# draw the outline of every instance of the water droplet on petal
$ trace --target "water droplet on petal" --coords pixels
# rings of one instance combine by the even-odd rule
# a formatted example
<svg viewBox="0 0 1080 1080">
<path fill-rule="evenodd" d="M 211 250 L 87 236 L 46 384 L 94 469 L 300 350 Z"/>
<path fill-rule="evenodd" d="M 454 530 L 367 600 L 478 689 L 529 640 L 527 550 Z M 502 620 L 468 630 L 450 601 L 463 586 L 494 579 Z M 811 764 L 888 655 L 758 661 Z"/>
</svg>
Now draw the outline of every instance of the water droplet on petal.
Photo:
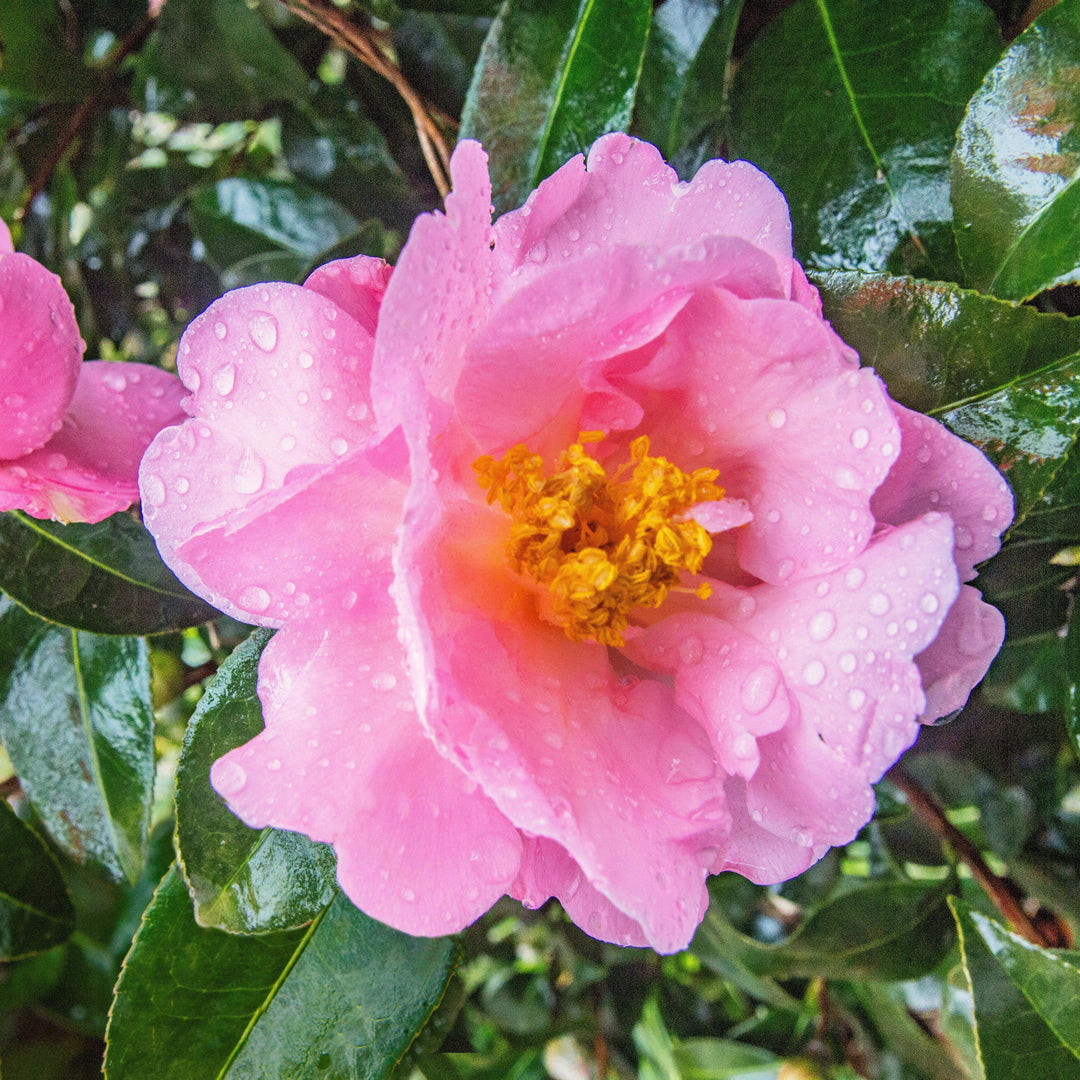
<svg viewBox="0 0 1080 1080">
<path fill-rule="evenodd" d="M 888 597 L 884 593 L 876 592 L 869 596 L 867 603 L 867 607 L 871 614 L 879 616 L 885 615 L 890 609 L 891 604 Z"/>
<path fill-rule="evenodd" d="M 752 670 L 744 679 L 741 690 L 741 699 L 744 706 L 750 714 L 758 714 L 768 707 L 776 695 L 780 682 L 780 673 L 774 664 L 763 663 Z"/>
<path fill-rule="evenodd" d="M 818 660 L 813 660 L 806 664 L 803 670 L 803 677 L 808 686 L 815 686 L 820 684 L 824 680 L 826 672 L 824 664 Z"/>
<path fill-rule="evenodd" d="M 143 496 L 151 505 L 160 506 L 165 503 L 167 494 L 165 485 L 161 478 L 153 474 L 146 474 L 142 480 L 142 490 Z"/>
<path fill-rule="evenodd" d="M 249 335 L 254 344 L 263 351 L 269 353 L 275 349 L 278 339 L 278 322 L 272 314 L 259 312 L 251 318 L 248 327 Z"/>
<path fill-rule="evenodd" d="M 767 422 L 773 429 L 780 429 L 785 425 L 787 418 L 786 410 L 779 408 L 775 408 L 770 410 L 766 417 Z"/>
<path fill-rule="evenodd" d="M 266 765 L 267 770 L 276 771 L 281 769 L 281 760 L 276 758 L 268 761 Z"/>
<path fill-rule="evenodd" d="M 857 449 L 864 449 L 868 444 L 870 440 L 869 430 L 864 427 L 858 427 L 851 433 L 850 440 L 853 446 Z"/>
<path fill-rule="evenodd" d="M 258 614 L 266 611 L 270 604 L 270 595 L 265 588 L 257 586 L 247 586 L 240 594 L 238 598 L 239 605 L 246 610 Z"/>
<path fill-rule="evenodd" d="M 826 641 L 833 633 L 836 627 L 836 616 L 831 610 L 823 610 L 814 615 L 809 622 L 808 629 L 811 639 L 818 642 Z"/>
<path fill-rule="evenodd" d="M 213 330 L 216 337 L 220 340 L 224 340 L 227 335 L 227 327 L 225 323 L 221 321 L 217 321 L 214 325 Z"/>
<path fill-rule="evenodd" d="M 68 460 L 65 455 L 58 453 L 51 453 L 47 456 L 46 463 L 47 467 L 52 470 L 60 470 L 66 468 L 68 464 Z"/>
<path fill-rule="evenodd" d="M 849 691 L 847 697 L 847 703 L 852 710 L 856 711 L 862 708 L 866 701 L 866 693 L 860 689 L 856 688 Z"/>
<path fill-rule="evenodd" d="M 972 532 L 964 526 L 960 525 L 955 528 L 954 537 L 954 544 L 957 549 L 964 550 L 971 548 L 974 542 L 974 538 Z"/>
<path fill-rule="evenodd" d="M 176 481 L 174 486 L 177 493 L 182 495 L 187 493 L 190 487 L 190 481 L 185 477 L 179 477 Z"/>
<path fill-rule="evenodd" d="M 843 652 L 838 659 L 838 665 L 843 673 L 847 674 L 851 674 L 855 671 L 857 664 L 857 659 L 853 653 L 849 652 Z"/>
<path fill-rule="evenodd" d="M 702 639 L 696 636 L 692 636 L 681 641 L 678 647 L 679 656 L 683 664 L 687 666 L 693 666 L 699 663 L 703 657 L 704 647 Z"/>
<path fill-rule="evenodd" d="M 228 396 L 232 391 L 235 385 L 236 369 L 234 365 L 230 364 L 226 364 L 214 372 L 211 381 L 214 388 L 217 393 L 222 396 Z"/>
<path fill-rule="evenodd" d="M 862 568 L 856 566 L 849 569 L 846 573 L 844 579 L 844 584 L 848 589 L 853 591 L 861 587 L 865 580 L 866 575 Z"/>
<path fill-rule="evenodd" d="M 126 389 L 129 382 L 122 371 L 109 370 L 102 376 L 102 380 L 105 386 L 110 390 L 116 392 L 121 392 Z"/>
<path fill-rule="evenodd" d="M 342 607 L 347 610 L 349 610 L 354 607 L 358 599 L 358 594 L 354 591 L 351 590 L 346 592 L 342 598 Z"/>
<path fill-rule="evenodd" d="M 330 450 L 334 455 L 339 457 L 344 455 L 348 450 L 348 442 L 343 438 L 338 437 L 331 440 L 330 444 Z"/>
<path fill-rule="evenodd" d="M 388 672 L 377 674 L 372 680 L 372 685 L 374 689 L 381 691 L 387 691 L 393 689 L 397 684 L 397 678 L 392 674 Z"/>
<path fill-rule="evenodd" d="M 300 367 L 305 369 L 313 367 L 314 362 L 314 358 L 311 353 L 302 350 L 297 356 L 297 361 Z"/>
<path fill-rule="evenodd" d="M 938 609 L 940 605 L 938 597 L 932 593 L 927 593 L 920 599 L 920 606 L 923 611 L 929 614 L 935 613 Z"/>
<path fill-rule="evenodd" d="M 235 491 L 241 494 L 252 494 L 256 492 L 262 487 L 265 476 L 265 467 L 262 459 L 249 448 L 245 449 L 233 477 L 233 486 Z"/>
<path fill-rule="evenodd" d="M 279 441 L 279 445 L 282 450 L 286 452 L 290 452 L 295 448 L 297 441 L 295 437 L 291 434 L 287 434 L 282 436 Z"/>
<path fill-rule="evenodd" d="M 246 785 L 247 777 L 245 769 L 237 763 L 226 759 L 218 762 L 213 771 L 214 788 L 222 795 L 229 796 L 239 792 Z"/>
</svg>

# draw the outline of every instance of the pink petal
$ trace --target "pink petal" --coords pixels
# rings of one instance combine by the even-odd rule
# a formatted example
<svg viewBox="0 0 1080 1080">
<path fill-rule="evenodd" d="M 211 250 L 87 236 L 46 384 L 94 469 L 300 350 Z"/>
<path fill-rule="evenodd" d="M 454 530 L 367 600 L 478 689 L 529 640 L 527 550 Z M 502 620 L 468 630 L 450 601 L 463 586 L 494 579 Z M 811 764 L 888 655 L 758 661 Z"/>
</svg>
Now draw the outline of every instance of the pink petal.
<svg viewBox="0 0 1080 1080">
<path fill-rule="evenodd" d="M 748 502 L 754 518 L 738 535 L 738 561 L 747 572 L 772 583 L 797 580 L 842 566 L 865 546 L 876 524 L 868 503 L 900 451 L 899 433 L 883 386 L 872 371 L 855 369 L 853 355 L 826 325 L 795 303 L 779 300 L 742 300 L 721 289 L 709 295 L 697 295 L 670 324 L 662 346 L 646 366 L 618 381 L 642 405 L 646 418 L 640 431 L 651 435 L 652 448 L 685 469 L 715 466 L 727 495 Z"/>
<path fill-rule="evenodd" d="M 14 252 L 14 247 L 9 228 L 4 220 L 0 219 L 0 255 L 6 254 Z"/>
<path fill-rule="evenodd" d="M 74 309 L 58 277 L 25 254 L 0 254 L 0 432 L 0 459 L 12 460 L 44 445 L 59 429 L 75 388 L 84 346 L 76 322 Z"/>
<path fill-rule="evenodd" d="M 109 363 L 97 361 L 80 364 L 78 384 L 61 427 L 45 446 L 12 462 L 0 463 L 0 509 L 22 509 L 36 517 L 70 521 L 96 522 L 133 504 L 138 498 L 138 464 L 149 443 L 161 429 L 182 419 L 183 388 L 176 377 L 155 367 L 132 363 Z"/>
<path fill-rule="evenodd" d="M 361 255 L 353 258 L 333 261 L 318 268 L 306 279 L 304 287 L 325 296 L 353 318 L 374 338 L 382 299 L 391 275 L 392 267 L 383 260 Z"/>
<path fill-rule="evenodd" d="M 552 897 L 557 898 L 569 917 L 593 937 L 625 946 L 646 946 L 648 942 L 640 926 L 617 908 L 584 877 L 581 869 L 565 850 L 551 840 L 538 837 L 526 837 L 521 870 L 509 893 L 528 907 L 536 908 Z"/>
<path fill-rule="evenodd" d="M 746 162 L 709 161 L 689 183 L 681 183 L 653 146 L 615 132 L 594 142 L 586 162 L 578 155 L 541 183 L 521 209 L 503 215 L 495 226 L 501 277 L 539 265 L 555 267 L 575 260 L 596 244 L 607 251 L 618 246 L 641 245 L 666 250 L 694 244 L 710 236 L 744 239 L 772 257 L 783 284 L 783 296 L 789 296 L 792 271 L 790 218 L 784 197 L 765 175 Z"/>
<path fill-rule="evenodd" d="M 979 450 L 951 433 L 941 423 L 890 401 L 901 431 L 901 455 L 874 497 L 872 507 L 878 520 L 897 525 L 931 510 L 949 514 L 955 523 L 955 556 L 962 580 L 969 581 L 975 576 L 974 567 L 997 552 L 1000 546 L 1000 535 L 1013 519 L 1013 503 L 1011 491 L 1001 476 Z"/>
<path fill-rule="evenodd" d="M 259 688 L 267 730 L 214 763 L 210 779 L 232 808 L 249 826 L 293 829 L 334 845 L 338 859 L 338 879 L 347 896 L 365 912 L 407 933 L 425 935 L 451 934 L 470 924 L 510 887 L 518 872 L 522 843 L 518 833 L 476 786 L 437 753 L 417 722 L 394 624 L 394 612 L 383 579 L 369 583 L 350 622 L 293 624 L 272 639 L 260 660 Z"/>
<path fill-rule="evenodd" d="M 923 723 L 931 723 L 960 709 L 966 702 L 971 691 L 983 677 L 1003 643 L 1005 631 L 1004 619 L 997 609 L 983 602 L 978 591 L 970 586 L 964 585 L 933 642 L 916 657 L 926 696 L 926 707 L 920 719 Z"/>
</svg>

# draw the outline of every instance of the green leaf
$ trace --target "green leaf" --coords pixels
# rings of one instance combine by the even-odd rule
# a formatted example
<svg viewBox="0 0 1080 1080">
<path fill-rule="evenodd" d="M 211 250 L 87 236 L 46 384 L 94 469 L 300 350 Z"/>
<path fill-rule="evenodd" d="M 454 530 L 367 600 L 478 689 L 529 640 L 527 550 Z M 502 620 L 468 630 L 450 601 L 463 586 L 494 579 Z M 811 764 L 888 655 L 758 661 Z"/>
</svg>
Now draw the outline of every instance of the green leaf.
<svg viewBox="0 0 1080 1080">
<path fill-rule="evenodd" d="M 962 960 L 974 1000 L 974 1022 L 976 1041 L 986 1080 L 1030 1080 L 1034 1077 L 1074 1080 L 1080 1076 L 1080 969 L 1057 954 L 1034 946 L 987 917 L 954 900 L 951 904 L 960 936 Z"/>
<path fill-rule="evenodd" d="M 956 237 L 967 280 L 976 288 L 1018 301 L 1080 276 L 1080 146 L 1075 126 L 1080 116 L 1080 0 L 1060 0 L 1014 41 L 971 100 L 957 134 L 952 183 Z"/>
<path fill-rule="evenodd" d="M 142 639 L 100 636 L 50 625 L 5 598 L 0 599 L 0 738 L 20 778 L 22 787 L 51 835 L 78 862 L 87 861 L 135 881 L 144 861 L 154 776 L 153 717 L 151 712 L 148 649 Z"/>
<path fill-rule="evenodd" d="M 459 137 L 480 139 L 489 154 L 495 212 L 500 213 L 521 205 L 531 190 L 573 155 L 586 151 L 595 139 L 606 132 L 625 130 L 629 125 L 650 23 L 651 5 L 647 0 L 505 0 L 486 38 L 464 106 Z"/>
<path fill-rule="evenodd" d="M 268 272 L 278 275 L 275 280 L 293 280 L 302 275 L 314 257 L 356 232 L 359 223 L 345 209 L 328 197 L 297 182 L 228 178 L 197 192 L 192 199 L 192 219 L 195 232 L 205 245 L 211 262 L 224 269 L 234 268 L 245 260 L 269 258 Z"/>
<path fill-rule="evenodd" d="M 88 72 L 69 46 L 69 35 L 65 35 L 61 10 L 57 0 L 18 0 L 18 3 L 0 3 L 0 86 L 21 95 L 50 100 L 76 100 L 87 90 Z"/>
<path fill-rule="evenodd" d="M 189 119 L 216 121 L 259 116 L 268 102 L 304 100 L 308 93 L 308 79 L 302 67 L 279 42 L 258 13 L 241 0 L 172 0 L 163 7 L 156 29 L 136 61 L 139 87 L 146 111 L 161 111 Z"/>
<path fill-rule="evenodd" d="M 336 891 L 333 850 L 300 834 L 274 829 L 250 829 L 236 818 L 210 786 L 208 773 L 214 760 L 258 734 L 263 728 L 261 708 L 256 692 L 258 660 L 271 632 L 260 628 L 233 652 L 209 685 L 188 725 L 176 777 L 177 843 L 180 867 L 195 903 L 195 918 L 201 925 L 243 934 L 294 927 L 309 921 L 331 901 Z"/>
<path fill-rule="evenodd" d="M 1075 753 L 1080 757 L 1080 604 L 1074 602 L 1070 615 L 1064 648 L 1064 675 L 1066 686 L 1065 702 L 1066 726 Z"/>
<path fill-rule="evenodd" d="M 18 818 L 7 802 L 0 798 L 0 850 L 4 851 L 0 864 L 0 960 L 9 961 L 52 948 L 66 940 L 74 928 L 74 910 L 56 859 L 32 829 Z"/>
<path fill-rule="evenodd" d="M 979 447 L 1004 474 L 1013 490 L 1016 505 L 1014 522 L 1019 523 L 1038 504 L 1076 441 L 1080 425 L 1080 354 L 1075 354 L 1034 373 L 1018 378 L 1000 390 L 939 414 L 939 419 L 956 434 Z"/>
<path fill-rule="evenodd" d="M 735 930 L 715 904 L 711 906 L 691 947 L 704 963 L 714 966 L 718 956 L 740 963 L 756 975 L 783 978 L 798 975 L 848 979 L 858 977 L 891 981 L 918 977 L 934 969 L 952 945 L 952 928 L 945 902 L 950 884 L 897 881 L 872 881 L 828 901 L 812 912 L 791 936 L 776 944 L 765 945 Z"/>
<path fill-rule="evenodd" d="M 16 511 L 0 515 L 0 588 L 35 613 L 51 621 L 94 633 L 142 635 L 181 629 L 205 622 L 217 616 L 217 611 L 188 591 L 162 562 L 152 537 L 141 524 L 124 514 L 116 514 L 97 524 L 61 524 L 37 520 Z"/>
<path fill-rule="evenodd" d="M 265 1077 L 319 1077 L 328 1080 L 378 1080 L 391 1072 L 434 1012 L 460 959 L 454 940 L 411 938 L 361 914 L 341 894 L 305 928 L 249 937 L 198 927 L 180 875 L 174 869 L 165 877 L 145 915 L 119 981 L 107 1035 L 105 1073 L 107 1080 L 256 1080 Z"/>
<path fill-rule="evenodd" d="M 947 409 L 981 393 L 998 390 L 1012 380 L 1080 350 L 1080 319 L 1037 312 L 1033 307 L 994 299 L 947 282 L 931 282 L 882 274 L 836 271 L 815 273 L 812 279 L 821 292 L 825 316 L 844 340 L 859 352 L 862 364 L 874 367 L 886 382 L 891 396 L 908 407 L 924 412 Z"/>
<path fill-rule="evenodd" d="M 716 156 L 721 136 L 720 125 L 733 40 L 744 0 L 668 0 L 655 10 L 635 106 L 634 133 L 655 144 L 683 179 L 690 179 L 705 161 Z"/>
<path fill-rule="evenodd" d="M 1000 36 L 993 15 L 979 0 L 911 0 L 890 4 L 868 4 L 860 0 L 798 0 L 759 35 L 740 63 L 733 83 L 729 141 L 732 157 L 747 158 L 768 173 L 786 195 L 791 206 L 796 256 L 813 267 L 887 271 L 948 280 L 959 273 L 950 226 L 949 165 L 954 133 L 968 99 L 1000 52 Z"/>
</svg>

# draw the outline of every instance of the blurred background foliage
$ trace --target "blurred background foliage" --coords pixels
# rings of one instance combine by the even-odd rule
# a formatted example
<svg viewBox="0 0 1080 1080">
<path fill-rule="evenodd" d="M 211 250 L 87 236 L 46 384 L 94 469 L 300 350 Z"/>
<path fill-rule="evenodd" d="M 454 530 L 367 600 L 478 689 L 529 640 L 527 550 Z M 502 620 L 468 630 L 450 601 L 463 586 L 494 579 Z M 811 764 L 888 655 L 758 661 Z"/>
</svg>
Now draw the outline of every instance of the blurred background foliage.
<svg viewBox="0 0 1080 1080">
<path fill-rule="evenodd" d="M 1080 976 L 1071 944 L 1080 915 L 1080 621 L 1075 602 L 1080 545 L 1079 215 L 1074 207 L 1080 25 L 1078 0 L 662 0 L 171 0 L 148 11 L 143 0 L 0 0 L 0 211 L 21 249 L 61 274 L 92 357 L 173 366 L 179 335 L 225 289 L 270 280 L 300 281 L 322 261 L 362 253 L 394 260 L 416 215 L 441 204 L 449 148 L 460 134 L 481 138 L 490 153 L 497 212 L 516 206 L 541 178 L 606 130 L 627 129 L 656 143 L 684 178 L 717 154 L 750 158 L 770 173 L 791 201 L 796 245 L 838 330 L 885 376 L 896 398 L 937 415 L 1008 469 L 1022 515 L 978 584 L 1006 614 L 1010 637 L 981 690 L 953 722 L 929 730 L 878 790 L 878 813 L 856 841 L 785 885 L 762 889 L 730 874 L 712 879 L 712 906 L 691 949 L 672 957 L 600 944 L 576 930 L 553 902 L 535 913 L 505 900 L 457 941 L 415 942 L 365 919 L 336 892 L 331 851 L 295 835 L 245 829 L 208 788 L 208 762 L 261 727 L 253 670 L 266 637 L 204 608 L 164 571 L 135 516 L 63 529 L 4 514 L 0 529 L 0 990 L 0 1069 L 5 1080 L 56 1080 L 148 1078 L 386 1077 L 402 1080 L 851 1080 L 1080 1078 Z M 1034 139 L 1030 166 L 1001 165 L 995 132 Z M 51 676 L 31 693 L 27 671 Z"/>
</svg>

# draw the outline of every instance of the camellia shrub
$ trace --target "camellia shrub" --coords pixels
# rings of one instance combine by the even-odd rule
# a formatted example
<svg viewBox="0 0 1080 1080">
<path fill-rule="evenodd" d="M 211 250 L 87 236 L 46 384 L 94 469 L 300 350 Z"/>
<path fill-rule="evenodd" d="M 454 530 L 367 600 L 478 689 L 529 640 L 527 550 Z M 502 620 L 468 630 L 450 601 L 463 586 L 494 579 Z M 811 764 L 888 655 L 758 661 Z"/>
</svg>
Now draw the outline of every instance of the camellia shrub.
<svg viewBox="0 0 1080 1080">
<path fill-rule="evenodd" d="M 328 0 L 23 0 L 0 8 L 0 722 L 0 1063 L 5 1079 L 238 1080 L 242 1077 L 572 1080 L 988 1080 L 1080 1076 L 1074 929 L 1080 916 L 1080 450 L 1080 220 L 1073 207 L 1080 1 L 618 0 L 388 3 Z"/>
</svg>

